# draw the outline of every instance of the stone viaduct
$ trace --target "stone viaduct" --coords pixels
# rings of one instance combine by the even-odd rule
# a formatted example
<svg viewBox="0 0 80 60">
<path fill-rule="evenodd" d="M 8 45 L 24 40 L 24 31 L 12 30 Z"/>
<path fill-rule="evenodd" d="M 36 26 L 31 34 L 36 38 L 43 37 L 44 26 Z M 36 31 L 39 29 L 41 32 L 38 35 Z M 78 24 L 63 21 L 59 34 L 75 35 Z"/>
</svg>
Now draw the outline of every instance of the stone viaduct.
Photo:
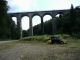
<svg viewBox="0 0 80 60">
<path fill-rule="evenodd" d="M 22 37 L 22 32 L 21 19 L 23 16 L 28 16 L 29 18 L 29 30 L 30 28 L 29 35 L 32 36 L 33 36 L 33 31 L 32 22 L 32 18 L 36 15 L 40 16 L 41 20 L 41 30 L 42 36 L 44 34 L 44 30 L 43 17 L 46 15 L 50 15 L 52 17 L 52 21 L 53 33 L 55 33 L 56 29 L 56 21 L 55 16 L 58 14 L 65 14 L 69 12 L 69 9 L 65 9 L 67 10 L 55 10 L 45 11 L 41 11 L 27 12 L 22 12 L 14 13 L 10 13 L 8 14 L 12 17 L 16 17 L 17 19 L 17 27 L 19 30 L 18 29 L 20 36 L 21 39 Z M 27 23 L 27 22 L 26 21 L 26 23 Z M 37 30 L 37 29 L 36 28 L 36 30 Z"/>
</svg>

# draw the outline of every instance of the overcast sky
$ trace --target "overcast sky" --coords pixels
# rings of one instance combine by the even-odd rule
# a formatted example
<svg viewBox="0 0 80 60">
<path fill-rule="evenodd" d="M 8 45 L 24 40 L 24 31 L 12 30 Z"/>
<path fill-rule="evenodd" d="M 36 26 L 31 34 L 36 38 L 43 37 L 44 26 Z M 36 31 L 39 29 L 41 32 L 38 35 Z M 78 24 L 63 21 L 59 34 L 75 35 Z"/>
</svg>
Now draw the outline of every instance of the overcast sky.
<svg viewBox="0 0 80 60">
<path fill-rule="evenodd" d="M 7 0 L 8 2 L 8 4 L 10 8 L 8 12 L 10 13 L 19 12 L 23 12 L 36 11 L 50 10 L 54 10 L 65 9 L 70 9 L 71 4 L 72 4 L 75 6 L 73 7 L 78 6 L 80 5 L 80 0 Z M 22 27 L 25 31 L 26 30 L 29 28 L 29 18 L 27 17 L 23 17 L 22 20 Z M 40 17 L 39 16 L 35 16 L 34 18 L 33 16 L 33 26 L 39 23 L 40 23 Z M 48 15 L 47 14 L 44 18 L 44 21 L 52 18 Z M 13 20 L 15 20 L 17 19 L 13 17 Z"/>
</svg>

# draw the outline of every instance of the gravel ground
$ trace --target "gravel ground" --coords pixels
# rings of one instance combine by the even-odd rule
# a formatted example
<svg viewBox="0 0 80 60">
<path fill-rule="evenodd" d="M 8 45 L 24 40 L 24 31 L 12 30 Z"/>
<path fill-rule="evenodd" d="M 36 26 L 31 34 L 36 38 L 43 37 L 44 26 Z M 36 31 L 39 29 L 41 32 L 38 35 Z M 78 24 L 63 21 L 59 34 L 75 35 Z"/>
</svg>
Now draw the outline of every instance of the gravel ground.
<svg viewBox="0 0 80 60">
<path fill-rule="evenodd" d="M 67 58 L 65 58 L 67 56 L 67 54 L 65 54 L 63 51 L 66 51 L 66 49 L 69 49 L 61 45 L 60 47 L 59 45 L 48 45 L 44 43 L 44 44 L 23 44 L 23 43 L 17 43 L 16 45 L 10 48 L 0 51 L 0 60 L 64 60 L 64 59 L 67 60 Z M 58 58 L 56 56 L 58 56 Z M 62 58 L 63 55 L 63 58 Z M 74 56 L 73 56 L 74 57 Z M 59 59 L 60 58 L 60 59 Z M 69 59 L 68 59 L 69 60 Z"/>
</svg>

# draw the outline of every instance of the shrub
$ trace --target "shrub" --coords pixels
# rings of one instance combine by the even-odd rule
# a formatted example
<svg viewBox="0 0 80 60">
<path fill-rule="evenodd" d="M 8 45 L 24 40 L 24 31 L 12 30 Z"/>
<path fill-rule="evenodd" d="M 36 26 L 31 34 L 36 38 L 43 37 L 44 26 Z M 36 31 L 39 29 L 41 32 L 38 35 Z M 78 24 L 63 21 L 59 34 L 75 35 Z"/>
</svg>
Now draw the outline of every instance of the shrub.
<svg viewBox="0 0 80 60">
<path fill-rule="evenodd" d="M 25 37 L 20 39 L 21 41 L 25 40 L 26 41 L 40 41 L 44 42 L 48 40 L 50 36 L 51 35 L 44 35 L 40 36 L 33 36 Z"/>
<path fill-rule="evenodd" d="M 53 36 L 57 36 L 63 39 L 71 38 L 69 34 L 57 34 L 59 35 L 55 35 Z"/>
<path fill-rule="evenodd" d="M 62 39 L 67 39 L 71 38 L 70 35 L 66 34 L 59 34 L 55 35 L 46 35 L 36 36 L 32 36 L 21 38 L 20 41 L 36 41 L 43 42 L 47 42 L 48 39 L 52 36 L 57 36 L 61 38 Z"/>
<path fill-rule="evenodd" d="M 79 39 L 80 39 L 80 32 L 78 33 L 74 33 L 73 32 L 72 37 Z"/>
</svg>

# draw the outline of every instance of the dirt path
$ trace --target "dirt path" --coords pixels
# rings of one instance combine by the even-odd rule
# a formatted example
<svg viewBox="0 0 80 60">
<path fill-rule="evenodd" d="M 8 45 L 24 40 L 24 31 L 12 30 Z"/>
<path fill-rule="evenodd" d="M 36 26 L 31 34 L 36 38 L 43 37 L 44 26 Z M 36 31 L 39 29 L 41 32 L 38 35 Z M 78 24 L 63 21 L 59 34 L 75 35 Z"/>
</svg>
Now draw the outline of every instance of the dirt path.
<svg viewBox="0 0 80 60">
<path fill-rule="evenodd" d="M 7 41 L 0 41 L 0 44 L 10 42 L 17 41 L 19 40 L 11 40 Z"/>
</svg>

